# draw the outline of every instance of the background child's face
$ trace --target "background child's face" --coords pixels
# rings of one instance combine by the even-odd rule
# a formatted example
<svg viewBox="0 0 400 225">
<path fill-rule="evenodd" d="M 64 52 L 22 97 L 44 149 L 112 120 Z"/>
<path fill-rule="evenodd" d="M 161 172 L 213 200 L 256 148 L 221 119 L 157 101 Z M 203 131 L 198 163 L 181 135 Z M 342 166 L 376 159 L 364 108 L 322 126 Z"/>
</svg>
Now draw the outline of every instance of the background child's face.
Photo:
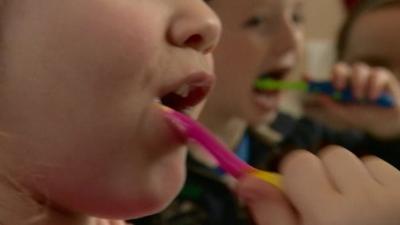
<svg viewBox="0 0 400 225">
<path fill-rule="evenodd" d="M 3 9 L 1 55 L 2 63 L 0 101 L 0 130 L 9 136 L 1 144 L 2 156 L 17 164 L 11 165 L 12 173 L 18 173 L 19 181 L 39 195 L 46 195 L 52 204 L 68 210 L 101 216 L 128 217 L 146 214 L 165 206 L 175 195 L 181 187 L 184 177 L 184 162 L 185 152 L 180 141 L 163 118 L 159 108 L 154 103 L 159 98 L 178 89 L 182 84 L 195 85 L 192 104 L 201 100 L 213 82 L 209 53 L 219 40 L 220 24 L 214 13 L 201 0 L 19 0 L 9 2 Z M 182 107 L 188 102 L 174 102 Z"/>
<path fill-rule="evenodd" d="M 400 77 L 400 47 L 399 43 L 400 37 L 400 5 L 393 7 L 386 7 L 368 12 L 361 16 L 355 23 L 349 35 L 347 43 L 347 48 L 344 52 L 344 60 L 351 62 L 363 61 L 375 66 L 384 66 L 394 71 Z"/>
<path fill-rule="evenodd" d="M 259 123 L 266 117 L 270 117 L 277 109 L 279 98 L 279 92 L 256 92 L 253 87 L 255 80 L 261 76 L 266 76 L 277 79 L 283 79 L 297 62 L 299 44 L 302 40 L 302 24 L 301 17 L 302 9 L 300 0 L 215 0 L 209 4 L 216 12 L 220 16 L 224 29 L 220 44 L 215 51 L 215 65 L 218 82 L 210 97 L 206 107 L 225 115 L 233 115 L 244 119 L 250 123 Z"/>
</svg>

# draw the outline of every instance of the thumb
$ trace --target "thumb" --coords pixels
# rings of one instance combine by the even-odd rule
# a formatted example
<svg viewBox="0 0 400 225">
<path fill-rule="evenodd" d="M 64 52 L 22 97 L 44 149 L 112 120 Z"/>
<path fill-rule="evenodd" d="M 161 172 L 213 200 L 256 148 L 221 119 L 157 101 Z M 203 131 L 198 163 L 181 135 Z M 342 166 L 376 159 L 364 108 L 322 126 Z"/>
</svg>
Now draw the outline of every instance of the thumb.
<svg viewBox="0 0 400 225">
<path fill-rule="evenodd" d="M 245 204 L 248 207 L 250 214 L 257 225 L 298 225 L 296 214 L 291 205 L 282 192 L 276 188 L 259 179 L 252 176 L 247 176 L 242 178 L 238 181 L 237 188 L 237 194 L 239 197 Z"/>
</svg>

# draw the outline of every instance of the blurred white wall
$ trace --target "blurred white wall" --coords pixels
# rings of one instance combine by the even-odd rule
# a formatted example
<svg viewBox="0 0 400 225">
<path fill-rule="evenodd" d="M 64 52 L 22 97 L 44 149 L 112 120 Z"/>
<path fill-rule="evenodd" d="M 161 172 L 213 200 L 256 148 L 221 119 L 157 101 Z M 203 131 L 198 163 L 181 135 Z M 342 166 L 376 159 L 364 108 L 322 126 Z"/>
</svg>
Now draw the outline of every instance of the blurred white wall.
<svg viewBox="0 0 400 225">
<path fill-rule="evenodd" d="M 337 32 L 341 24 L 345 14 L 344 10 L 342 6 L 341 0 L 304 0 L 305 32 L 306 37 L 305 50 L 305 58 L 300 67 L 293 75 L 292 79 L 300 79 L 299 74 L 306 72 L 316 79 L 326 79 L 330 74 L 330 70 L 335 58 L 335 44 Z M 301 107 L 299 103 L 299 98 L 301 97 L 298 92 L 288 92 L 284 97 L 281 106 L 283 111 L 296 115 L 301 115 Z"/>
<path fill-rule="evenodd" d="M 341 25 L 344 17 L 344 10 L 342 6 L 341 0 L 304 0 L 305 4 L 306 34 L 306 43 L 305 47 L 306 61 L 305 67 L 315 78 L 327 77 L 329 74 L 330 67 L 334 61 L 335 57 L 335 45 L 337 32 Z"/>
</svg>

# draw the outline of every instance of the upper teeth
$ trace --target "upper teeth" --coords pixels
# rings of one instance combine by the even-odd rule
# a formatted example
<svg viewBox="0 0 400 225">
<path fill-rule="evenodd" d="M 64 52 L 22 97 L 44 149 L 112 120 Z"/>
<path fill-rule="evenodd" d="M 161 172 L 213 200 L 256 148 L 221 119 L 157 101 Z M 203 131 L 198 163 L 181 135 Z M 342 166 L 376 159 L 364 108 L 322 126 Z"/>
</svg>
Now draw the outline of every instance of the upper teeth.
<svg viewBox="0 0 400 225">
<path fill-rule="evenodd" d="M 188 96 L 190 91 L 190 89 L 189 85 L 185 84 L 183 85 L 179 88 L 179 89 L 175 91 L 175 94 L 179 95 L 184 98 Z"/>
</svg>

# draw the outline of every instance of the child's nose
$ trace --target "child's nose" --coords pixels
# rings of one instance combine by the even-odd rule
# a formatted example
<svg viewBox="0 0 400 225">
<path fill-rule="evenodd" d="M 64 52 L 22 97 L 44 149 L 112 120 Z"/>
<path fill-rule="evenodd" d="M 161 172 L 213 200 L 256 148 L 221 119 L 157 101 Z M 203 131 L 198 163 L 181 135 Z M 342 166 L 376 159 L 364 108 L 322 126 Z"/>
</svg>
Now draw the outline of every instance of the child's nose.
<svg viewBox="0 0 400 225">
<path fill-rule="evenodd" d="M 219 19 L 215 14 L 208 6 L 202 2 L 199 4 L 185 4 L 186 10 L 181 10 L 181 13 L 177 13 L 172 20 L 168 33 L 169 40 L 172 44 L 180 47 L 184 47 L 191 48 L 203 53 L 209 53 L 215 48 L 219 41 L 221 33 L 221 23 Z M 187 9 L 192 8 L 191 11 Z"/>
<path fill-rule="evenodd" d="M 275 55 L 284 55 L 288 53 L 296 51 L 298 47 L 297 44 L 296 38 L 296 34 L 292 26 L 294 26 L 287 21 L 282 21 L 282 25 L 281 25 L 279 30 L 276 32 L 275 41 L 276 45 L 274 45 L 273 50 Z"/>
</svg>

